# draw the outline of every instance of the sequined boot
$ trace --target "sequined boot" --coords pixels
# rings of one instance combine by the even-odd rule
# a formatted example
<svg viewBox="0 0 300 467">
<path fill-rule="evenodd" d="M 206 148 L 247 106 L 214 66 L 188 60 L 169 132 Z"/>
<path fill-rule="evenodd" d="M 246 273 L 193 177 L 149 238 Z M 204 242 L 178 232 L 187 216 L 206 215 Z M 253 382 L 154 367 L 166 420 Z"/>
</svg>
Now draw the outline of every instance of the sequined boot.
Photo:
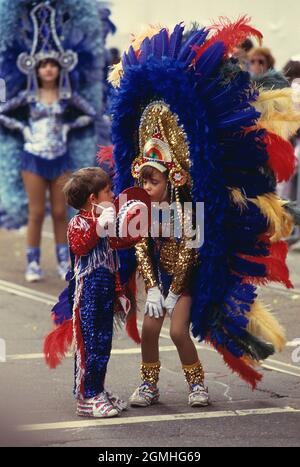
<svg viewBox="0 0 300 467">
<path fill-rule="evenodd" d="M 56 244 L 57 269 L 58 273 L 58 274 L 62 280 L 65 280 L 67 272 L 68 272 L 70 268 L 69 261 L 69 249 L 67 244 Z"/>
<path fill-rule="evenodd" d="M 157 388 L 157 384 L 159 379 L 160 365 L 160 361 L 155 363 L 141 363 L 141 377 L 142 381 L 141 385 L 137 388 L 129 399 L 131 406 L 136 407 L 144 407 L 152 405 L 158 402 L 159 396 L 159 389 Z"/>
<path fill-rule="evenodd" d="M 209 405 L 209 399 L 208 388 L 204 386 L 204 371 L 200 361 L 199 361 L 194 364 L 190 365 L 183 365 L 182 367 L 184 372 L 185 378 L 189 388 L 188 404 L 192 407 L 203 407 Z"/>
</svg>

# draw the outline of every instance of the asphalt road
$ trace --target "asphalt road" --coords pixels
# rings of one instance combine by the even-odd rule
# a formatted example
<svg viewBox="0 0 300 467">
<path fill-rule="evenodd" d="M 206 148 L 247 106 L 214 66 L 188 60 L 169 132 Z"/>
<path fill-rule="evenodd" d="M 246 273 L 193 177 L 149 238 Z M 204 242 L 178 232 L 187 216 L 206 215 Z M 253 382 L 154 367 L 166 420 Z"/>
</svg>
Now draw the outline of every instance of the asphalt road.
<svg viewBox="0 0 300 467">
<path fill-rule="evenodd" d="M 288 344 L 285 350 L 269 359 L 261 370 L 265 377 L 254 392 L 226 368 L 217 353 L 205 345 L 199 345 L 199 354 L 204 366 L 212 403 L 208 408 L 192 409 L 187 405 L 187 391 L 176 350 L 168 334 L 169 321 L 166 320 L 160 342 L 162 367 L 160 380 L 161 402 L 154 407 L 135 409 L 131 408 L 120 417 L 108 420 L 82 419 L 75 415 L 75 402 L 72 397 L 73 363 L 70 355 L 57 370 L 49 370 L 44 363 L 42 353 L 43 336 L 51 329 L 49 310 L 65 284 L 56 277 L 53 240 L 50 226 L 48 222 L 44 230 L 42 263 L 46 272 L 45 282 L 29 286 L 23 279 L 25 232 L 10 232 L 0 231 L 1 264 L 0 281 L 1 311 L 0 332 L 0 346 L 6 343 L 6 361 L 0 362 L 1 387 L 0 408 L 1 413 L 0 430 L 0 446 L 63 446 L 127 447 L 134 446 L 150 447 L 241 446 L 300 446 L 300 404 L 300 306 L 300 248 L 296 246 L 290 251 L 289 262 L 291 273 L 296 289 L 288 292 L 280 287 L 267 287 L 260 295 L 268 303 L 286 328 Z M 121 332 L 115 336 L 106 384 L 126 400 L 139 382 L 140 349 Z M 295 341 L 298 337 L 298 347 Z"/>
</svg>

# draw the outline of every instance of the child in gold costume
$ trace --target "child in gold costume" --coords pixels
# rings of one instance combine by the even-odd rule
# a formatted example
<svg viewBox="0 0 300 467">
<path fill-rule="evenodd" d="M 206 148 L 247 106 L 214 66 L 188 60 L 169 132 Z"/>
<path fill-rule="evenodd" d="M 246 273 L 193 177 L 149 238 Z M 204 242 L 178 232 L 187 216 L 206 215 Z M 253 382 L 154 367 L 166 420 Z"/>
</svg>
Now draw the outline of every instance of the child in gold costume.
<svg viewBox="0 0 300 467">
<path fill-rule="evenodd" d="M 261 39 L 261 33 L 250 26 L 248 18 L 244 17 L 233 23 L 225 19 L 210 28 L 196 28 L 184 36 L 182 23 L 171 32 L 166 28 L 149 28 L 142 37 L 136 37 L 111 74 L 110 79 L 115 88 L 112 109 L 112 133 L 116 174 L 115 187 L 118 193 L 137 182 L 147 191 L 153 202 L 177 205 L 172 215 L 170 233 L 165 234 L 166 223 L 153 220 L 150 234 L 135 247 L 136 258 L 126 252 L 128 270 L 133 271 L 135 260 L 144 280 L 147 293 L 142 338 L 141 384 L 130 398 L 132 406 L 148 406 L 157 401 L 159 396 L 157 384 L 160 370 L 158 339 L 165 314 L 171 317 L 171 336 L 177 348 L 189 388 L 189 405 L 194 406 L 208 405 L 208 393 L 204 383 L 204 372 L 190 334 L 190 327 L 194 337 L 211 344 L 221 355 L 228 366 L 254 388 L 263 376 L 256 369 L 258 364 L 285 345 L 284 330 L 269 310 L 257 297 L 257 287 L 274 280 L 292 288 L 286 263 L 288 247 L 284 240 L 292 231 L 295 221 L 293 213 L 276 194 L 276 182 L 289 179 L 295 168 L 295 155 L 288 139 L 300 125 L 300 114 L 294 109 L 290 89 L 273 91 L 256 88 L 249 76 L 231 55 L 234 48 L 251 34 Z M 200 228 L 196 213 L 199 203 L 204 204 L 204 227 L 200 244 L 194 245 L 192 233 Z M 184 205 L 192 202 L 192 210 L 187 213 Z M 181 235 L 171 229 L 182 226 Z"/>
</svg>

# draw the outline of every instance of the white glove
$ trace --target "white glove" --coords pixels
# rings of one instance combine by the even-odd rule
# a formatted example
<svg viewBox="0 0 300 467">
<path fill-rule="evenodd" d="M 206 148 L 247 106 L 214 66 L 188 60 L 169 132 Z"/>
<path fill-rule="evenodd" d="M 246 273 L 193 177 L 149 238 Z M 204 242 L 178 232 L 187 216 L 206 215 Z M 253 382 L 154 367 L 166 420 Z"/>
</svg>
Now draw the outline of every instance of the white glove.
<svg viewBox="0 0 300 467">
<path fill-rule="evenodd" d="M 31 142 L 32 140 L 32 134 L 30 128 L 31 127 L 26 126 L 23 130 L 23 135 L 26 143 L 27 142 Z"/>
<path fill-rule="evenodd" d="M 170 316 L 172 316 L 172 314 L 177 302 L 181 295 L 177 295 L 175 294 L 171 291 L 169 291 L 168 295 L 164 302 L 164 307 L 169 315 Z"/>
<path fill-rule="evenodd" d="M 148 314 L 150 318 L 151 317 L 159 318 L 164 316 L 163 305 L 163 297 L 160 290 L 157 286 L 156 286 L 149 289 L 147 294 L 147 298 L 145 306 L 145 315 Z"/>
<path fill-rule="evenodd" d="M 116 217 L 115 209 L 112 207 L 107 207 L 109 208 L 104 208 L 100 216 L 99 216 L 97 221 L 99 225 L 102 229 L 107 226 L 114 224 Z"/>
<path fill-rule="evenodd" d="M 67 137 L 70 130 L 70 129 L 69 125 L 65 124 L 63 124 L 62 129 L 62 139 L 65 144 L 67 141 Z"/>
</svg>

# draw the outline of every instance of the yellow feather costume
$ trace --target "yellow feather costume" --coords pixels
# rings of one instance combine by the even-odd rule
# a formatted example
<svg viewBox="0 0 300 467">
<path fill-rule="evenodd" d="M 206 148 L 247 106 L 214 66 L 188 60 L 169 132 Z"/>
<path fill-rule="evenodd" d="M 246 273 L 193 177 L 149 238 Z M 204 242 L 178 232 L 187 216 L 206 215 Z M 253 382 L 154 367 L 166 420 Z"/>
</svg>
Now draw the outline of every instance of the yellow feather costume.
<svg viewBox="0 0 300 467">
<path fill-rule="evenodd" d="M 255 108 L 262 114 L 257 125 L 262 127 L 276 134 L 286 140 L 287 140 L 296 133 L 300 126 L 300 113 L 296 109 L 294 99 L 295 98 L 294 91 L 290 88 L 283 88 L 285 89 L 261 91 L 257 100 L 254 104 Z"/>
<path fill-rule="evenodd" d="M 279 198 L 276 194 L 271 193 L 253 198 L 248 199 L 256 205 L 267 219 L 269 224 L 269 228 L 268 232 L 271 238 L 271 242 L 277 242 L 283 238 L 287 238 L 292 232 L 294 227 L 294 222 L 291 215 L 284 209 L 285 202 Z"/>
<path fill-rule="evenodd" d="M 249 321 L 247 329 L 251 334 L 257 337 L 261 337 L 268 342 L 272 343 L 277 351 L 282 351 L 286 342 L 284 329 L 283 328 L 275 317 L 270 311 L 260 300 L 256 300 L 252 306 L 250 312 L 246 315 Z"/>
</svg>

